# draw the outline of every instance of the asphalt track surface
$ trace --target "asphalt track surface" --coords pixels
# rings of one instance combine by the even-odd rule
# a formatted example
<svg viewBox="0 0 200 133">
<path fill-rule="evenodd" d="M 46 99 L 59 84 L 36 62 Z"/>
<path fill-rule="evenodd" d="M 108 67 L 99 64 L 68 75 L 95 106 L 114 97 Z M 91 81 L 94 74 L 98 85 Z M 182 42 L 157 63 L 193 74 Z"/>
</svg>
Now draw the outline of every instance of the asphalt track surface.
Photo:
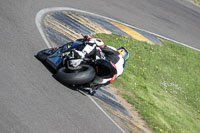
<svg viewBox="0 0 200 133">
<path fill-rule="evenodd" d="M 55 80 L 52 75 L 34 56 L 39 50 L 46 48 L 46 45 L 42 39 L 35 25 L 35 17 L 38 11 L 44 8 L 53 7 L 71 7 L 91 12 L 112 18 L 161 35 L 168 37 L 187 44 L 191 46 L 199 49 L 200 35 L 200 9 L 187 2 L 178 0 L 108 0 L 56 0 L 0 0 L 0 87 L 0 133 L 69 133 L 85 132 L 90 133 L 99 133 L 103 132 L 114 133 L 121 132 L 94 104 L 89 98 L 76 91 L 67 88 Z"/>
</svg>

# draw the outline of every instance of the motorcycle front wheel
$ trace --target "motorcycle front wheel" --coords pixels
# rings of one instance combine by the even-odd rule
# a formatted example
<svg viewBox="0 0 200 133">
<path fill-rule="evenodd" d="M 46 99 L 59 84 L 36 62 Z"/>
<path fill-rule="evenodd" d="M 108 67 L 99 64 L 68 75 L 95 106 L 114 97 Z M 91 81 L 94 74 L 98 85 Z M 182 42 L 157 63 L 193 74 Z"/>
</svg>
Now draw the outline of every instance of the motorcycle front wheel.
<svg viewBox="0 0 200 133">
<path fill-rule="evenodd" d="M 55 76 L 55 78 L 59 81 L 64 84 L 79 85 L 91 82 L 95 77 L 96 75 L 96 73 L 93 67 L 89 65 L 81 65 L 79 69 L 74 70 L 70 70 L 65 67 L 60 68 L 57 72 Z"/>
</svg>

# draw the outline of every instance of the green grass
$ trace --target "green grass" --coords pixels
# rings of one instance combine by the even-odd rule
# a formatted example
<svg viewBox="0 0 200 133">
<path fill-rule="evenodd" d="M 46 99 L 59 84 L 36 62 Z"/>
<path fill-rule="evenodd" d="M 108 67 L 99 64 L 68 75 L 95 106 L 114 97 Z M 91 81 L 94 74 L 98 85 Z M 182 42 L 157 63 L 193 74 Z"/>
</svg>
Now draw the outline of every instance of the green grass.
<svg viewBox="0 0 200 133">
<path fill-rule="evenodd" d="M 200 0 L 191 0 L 198 4 L 200 4 Z"/>
<path fill-rule="evenodd" d="M 124 92 L 122 95 L 127 101 L 136 107 L 141 116 L 147 123 L 150 128 L 157 133 L 163 132 L 164 133 L 200 133 L 200 52 L 191 49 L 175 43 L 166 41 L 162 41 L 163 45 L 162 47 L 158 45 L 151 45 L 144 42 L 138 41 L 134 39 L 112 34 L 111 35 L 101 34 L 97 34 L 92 37 L 100 38 L 108 45 L 116 47 L 124 46 L 128 49 L 130 53 L 130 57 L 126 64 L 125 69 L 123 75 L 118 78 L 113 84 L 119 87 L 123 88 Z"/>
</svg>

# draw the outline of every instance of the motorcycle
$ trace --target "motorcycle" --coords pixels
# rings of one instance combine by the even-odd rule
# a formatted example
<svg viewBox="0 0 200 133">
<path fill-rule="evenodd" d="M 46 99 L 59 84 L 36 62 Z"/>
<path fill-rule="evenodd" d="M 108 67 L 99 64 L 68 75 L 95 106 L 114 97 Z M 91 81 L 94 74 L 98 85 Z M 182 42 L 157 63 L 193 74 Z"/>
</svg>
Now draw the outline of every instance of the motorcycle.
<svg viewBox="0 0 200 133">
<path fill-rule="evenodd" d="M 93 90 L 96 90 L 97 88 L 102 86 L 102 85 L 95 83 L 95 78 L 101 77 L 104 78 L 112 78 L 117 72 L 115 68 L 113 69 L 114 66 L 110 64 L 110 61 L 103 59 L 101 59 L 95 60 L 94 57 L 86 57 L 82 58 L 78 55 L 76 54 L 75 49 L 81 51 L 85 46 L 85 38 L 81 39 L 79 39 L 73 42 L 70 42 L 60 47 L 56 48 L 51 48 L 43 50 L 37 53 L 36 58 L 38 58 L 41 62 L 45 62 L 49 65 L 56 71 L 55 76 L 56 79 L 62 83 L 66 85 L 73 85 L 84 88 L 89 88 L 89 93 L 94 92 Z M 125 48 L 122 47 L 117 49 L 124 51 L 127 57 L 129 56 L 128 52 Z"/>
<path fill-rule="evenodd" d="M 93 81 L 95 79 L 96 73 L 95 64 L 95 60 L 91 58 L 88 57 L 82 58 L 79 57 L 75 54 L 74 49 L 81 49 L 85 46 L 84 42 L 85 43 L 84 39 L 79 39 L 73 42 L 70 42 L 60 47 L 56 48 L 52 48 L 46 49 L 41 51 L 36 54 L 36 58 L 40 60 L 41 62 L 45 62 L 49 65 L 56 71 L 55 76 L 56 79 L 62 83 L 66 85 L 71 85 L 82 86 L 92 88 L 92 90 L 95 90 L 98 86 L 98 84 L 94 84 Z"/>
</svg>

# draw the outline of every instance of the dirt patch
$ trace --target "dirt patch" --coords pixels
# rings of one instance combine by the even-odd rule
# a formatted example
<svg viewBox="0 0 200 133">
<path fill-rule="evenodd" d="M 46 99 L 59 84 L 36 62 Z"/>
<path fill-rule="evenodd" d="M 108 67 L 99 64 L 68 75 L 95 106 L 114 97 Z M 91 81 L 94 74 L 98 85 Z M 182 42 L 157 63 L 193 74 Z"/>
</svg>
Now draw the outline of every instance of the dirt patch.
<svg viewBox="0 0 200 133">
<path fill-rule="evenodd" d="M 110 91 L 117 99 L 120 103 L 120 104 L 124 106 L 131 115 L 136 122 L 143 126 L 143 131 L 144 129 L 145 133 L 152 133 L 152 132 L 150 129 L 149 130 L 145 121 L 141 119 L 140 115 L 139 115 L 138 111 L 136 111 L 135 107 L 126 101 L 121 95 L 122 93 L 126 93 L 123 89 L 115 87 L 114 85 L 109 85 L 108 87 Z M 132 94 L 128 94 L 126 95 L 130 95 Z M 133 95 L 132 97 L 134 97 Z"/>
</svg>

